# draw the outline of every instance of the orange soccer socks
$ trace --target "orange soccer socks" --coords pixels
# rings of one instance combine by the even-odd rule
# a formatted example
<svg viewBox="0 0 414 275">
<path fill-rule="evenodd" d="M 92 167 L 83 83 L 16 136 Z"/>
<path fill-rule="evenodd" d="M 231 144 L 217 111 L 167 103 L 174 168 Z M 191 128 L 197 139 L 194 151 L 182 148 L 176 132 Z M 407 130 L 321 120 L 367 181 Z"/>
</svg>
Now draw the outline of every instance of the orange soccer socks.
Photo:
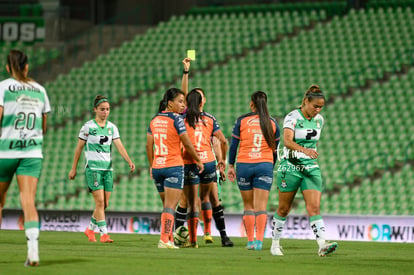
<svg viewBox="0 0 414 275">
<path fill-rule="evenodd" d="M 189 238 L 190 243 L 196 243 L 197 241 L 197 228 L 199 221 L 199 212 L 191 212 L 189 213 L 188 214 L 188 218 L 187 222 L 188 226 L 190 239 Z"/>
<path fill-rule="evenodd" d="M 264 235 L 267 221 L 267 212 L 265 211 L 260 211 L 255 213 L 256 215 L 256 240 L 263 242 Z"/>
<path fill-rule="evenodd" d="M 248 242 L 247 249 L 254 249 L 254 237 L 255 217 L 255 213 L 252 211 L 244 211 L 243 219 L 243 223 L 245 228 Z"/>
<path fill-rule="evenodd" d="M 174 217 L 175 211 L 171 208 L 164 208 L 164 209 L 161 216 L 161 241 L 165 243 L 168 243 L 170 239 L 170 235 L 172 235 L 172 233 L 174 222 Z"/>
</svg>

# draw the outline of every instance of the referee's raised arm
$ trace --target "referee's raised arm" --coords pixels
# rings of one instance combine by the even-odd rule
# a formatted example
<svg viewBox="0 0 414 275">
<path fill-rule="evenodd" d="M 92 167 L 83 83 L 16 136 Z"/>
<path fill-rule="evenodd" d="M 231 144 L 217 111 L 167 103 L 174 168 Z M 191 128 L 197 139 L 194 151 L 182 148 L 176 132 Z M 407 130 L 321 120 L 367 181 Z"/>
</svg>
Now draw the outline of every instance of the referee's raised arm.
<svg viewBox="0 0 414 275">
<path fill-rule="evenodd" d="M 188 93 L 188 76 L 190 67 L 190 63 L 191 59 L 189 58 L 184 58 L 184 59 L 182 62 L 184 66 L 183 70 L 183 74 L 182 81 L 181 89 L 185 94 L 185 99 Z"/>
</svg>

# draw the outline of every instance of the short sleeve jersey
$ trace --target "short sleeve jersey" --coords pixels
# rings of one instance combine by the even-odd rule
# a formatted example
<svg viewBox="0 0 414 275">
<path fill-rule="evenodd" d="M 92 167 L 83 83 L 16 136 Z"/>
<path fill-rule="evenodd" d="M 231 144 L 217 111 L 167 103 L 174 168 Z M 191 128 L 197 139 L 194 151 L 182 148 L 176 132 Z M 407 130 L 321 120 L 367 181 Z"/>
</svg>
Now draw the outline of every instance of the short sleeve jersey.
<svg viewBox="0 0 414 275">
<path fill-rule="evenodd" d="M 240 140 L 238 156 L 237 157 L 237 162 L 244 163 L 252 163 L 269 162 L 273 163 L 273 151 L 268 145 L 263 135 L 260 126 L 259 114 L 255 113 L 250 113 L 245 115 L 238 118 L 235 123 L 232 133 L 232 137 Z M 274 118 L 270 118 L 275 135 L 275 140 L 279 140 L 279 137 L 276 137 L 277 130 L 277 123 Z"/>
<path fill-rule="evenodd" d="M 119 130 L 118 130 L 117 126 L 109 121 L 107 121 L 104 127 L 99 126 L 94 118 L 85 123 L 82 127 L 79 134 L 79 139 L 86 140 L 85 152 L 86 166 L 93 170 L 112 170 L 112 160 L 111 155 L 112 141 L 120 138 Z"/>
<path fill-rule="evenodd" d="M 204 163 L 215 161 L 215 157 L 211 145 L 211 139 L 214 134 L 221 129 L 215 117 L 207 112 L 202 112 L 201 116 L 201 120 L 196 123 L 195 129 L 189 126 L 187 121 L 185 121 L 188 134 L 200 160 Z M 194 159 L 191 156 L 184 148 L 183 154 L 184 164 L 190 164 L 195 163 Z"/>
<path fill-rule="evenodd" d="M 324 123 L 323 117 L 319 114 L 309 120 L 304 117 L 300 109 L 296 109 L 288 114 L 285 118 L 283 128 L 287 128 L 294 131 L 294 137 L 293 141 L 303 147 L 308 148 L 317 149 L 317 142 L 319 141 L 321 133 Z M 312 165 L 313 167 L 316 162 L 303 153 L 302 152 L 294 151 L 284 147 L 283 150 L 283 157 L 289 160 L 295 160 L 295 164 L 299 164 L 307 166 Z"/>
<path fill-rule="evenodd" d="M 183 161 L 181 149 L 181 135 L 186 133 L 186 129 L 184 121 L 181 115 L 171 112 L 163 112 L 157 114 L 151 121 L 146 135 L 152 135 L 154 139 L 154 159 L 152 164 L 152 168 L 164 168 L 178 166 L 183 166 Z"/>
<path fill-rule="evenodd" d="M 19 158 L 43 158 L 42 149 L 43 138 L 42 115 L 51 111 L 49 100 L 46 91 L 43 86 L 33 81 L 26 83 L 17 81 L 13 77 L 0 82 L 0 106 L 3 106 L 3 115 L 1 125 L 0 150 L 0 158 L 14 159 Z"/>
</svg>

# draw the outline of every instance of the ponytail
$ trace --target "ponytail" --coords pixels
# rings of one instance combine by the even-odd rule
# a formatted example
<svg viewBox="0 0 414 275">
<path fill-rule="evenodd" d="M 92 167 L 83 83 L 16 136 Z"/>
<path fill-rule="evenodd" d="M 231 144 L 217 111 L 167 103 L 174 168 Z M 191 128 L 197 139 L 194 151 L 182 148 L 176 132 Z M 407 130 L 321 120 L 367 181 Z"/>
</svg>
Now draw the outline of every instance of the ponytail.
<svg viewBox="0 0 414 275">
<path fill-rule="evenodd" d="M 263 135 L 269 147 L 274 151 L 276 150 L 276 143 L 273 129 L 268 110 L 267 103 L 267 94 L 261 91 L 256 91 L 258 92 L 253 93 L 251 97 L 251 100 L 253 103 L 259 116 L 260 126 Z"/>
<path fill-rule="evenodd" d="M 166 100 L 167 97 L 165 93 L 164 96 L 162 100 L 160 100 L 159 105 L 158 111 L 159 113 L 165 110 L 167 106 L 168 102 L 168 100 Z"/>
<path fill-rule="evenodd" d="M 176 88 L 169 88 L 165 93 L 162 100 L 161 100 L 159 104 L 158 113 L 164 112 L 167 107 L 168 107 L 168 103 L 169 101 L 173 101 L 179 94 L 186 95 L 180 89 Z"/>
<path fill-rule="evenodd" d="M 305 103 L 305 100 L 307 97 L 308 101 L 312 101 L 315 98 L 323 98 L 325 101 L 325 97 L 323 93 L 320 89 L 319 85 L 315 84 L 312 84 L 308 89 L 305 94 L 303 98 L 301 107 L 303 107 Z"/>
<path fill-rule="evenodd" d="M 24 70 L 27 63 L 28 65 L 28 59 L 27 55 L 23 52 L 19 50 L 17 50 L 11 49 L 7 57 L 7 64 L 9 68 L 9 72 L 11 76 L 17 78 L 15 79 L 19 81 L 26 82 L 33 81 L 33 80 L 25 75 Z"/>
<path fill-rule="evenodd" d="M 190 126 L 191 127 L 195 129 L 196 124 L 201 118 L 200 105 L 202 102 L 202 98 L 201 94 L 197 91 L 196 90 L 192 90 L 187 96 L 187 100 L 186 98 L 187 103 L 186 120 Z"/>
</svg>

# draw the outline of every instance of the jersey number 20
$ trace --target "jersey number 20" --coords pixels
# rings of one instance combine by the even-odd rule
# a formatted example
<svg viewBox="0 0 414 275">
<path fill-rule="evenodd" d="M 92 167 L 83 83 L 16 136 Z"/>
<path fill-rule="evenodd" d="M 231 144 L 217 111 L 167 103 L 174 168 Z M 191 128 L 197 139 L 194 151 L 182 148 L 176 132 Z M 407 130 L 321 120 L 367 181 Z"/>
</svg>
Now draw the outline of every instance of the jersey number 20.
<svg viewBox="0 0 414 275">
<path fill-rule="evenodd" d="M 35 127 L 36 118 L 36 114 L 31 112 L 27 114 L 23 112 L 19 112 L 17 115 L 17 117 L 14 123 L 14 128 L 17 130 L 22 130 L 25 128 L 29 130 L 33 130 Z"/>
</svg>

